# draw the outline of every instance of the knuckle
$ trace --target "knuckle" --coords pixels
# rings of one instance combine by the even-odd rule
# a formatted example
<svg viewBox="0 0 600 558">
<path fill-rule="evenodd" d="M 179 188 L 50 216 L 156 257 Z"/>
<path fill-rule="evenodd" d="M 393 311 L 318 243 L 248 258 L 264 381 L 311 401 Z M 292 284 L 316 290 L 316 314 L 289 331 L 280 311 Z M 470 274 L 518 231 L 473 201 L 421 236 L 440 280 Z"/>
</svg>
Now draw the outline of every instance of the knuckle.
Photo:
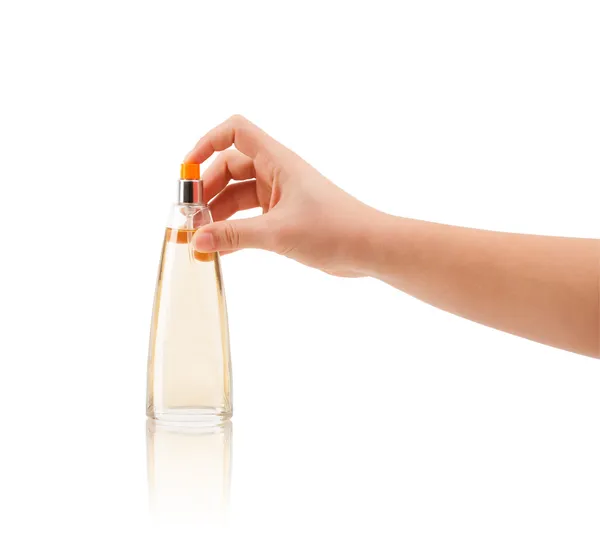
<svg viewBox="0 0 600 558">
<path fill-rule="evenodd" d="M 231 149 L 228 149 L 224 151 L 219 155 L 221 165 L 226 169 L 227 169 L 234 159 L 235 151 Z"/>
<path fill-rule="evenodd" d="M 220 152 L 215 160 L 214 165 L 218 168 L 223 168 L 223 169 L 227 168 L 228 164 L 229 156 L 229 150 L 225 150 L 225 151 Z"/>
<path fill-rule="evenodd" d="M 223 230 L 223 240 L 225 245 L 230 249 L 238 249 L 240 244 L 239 231 L 229 223 L 225 223 Z"/>
<path fill-rule="evenodd" d="M 232 169 L 236 168 L 236 164 L 238 161 L 239 153 L 232 149 L 227 149 L 219 154 L 215 163 L 218 169 L 225 174 L 228 180 L 231 180 L 232 176 L 231 177 Z"/>
<path fill-rule="evenodd" d="M 237 127 L 240 126 L 244 125 L 248 122 L 246 118 L 240 114 L 233 114 L 229 119 L 230 123 Z"/>
</svg>

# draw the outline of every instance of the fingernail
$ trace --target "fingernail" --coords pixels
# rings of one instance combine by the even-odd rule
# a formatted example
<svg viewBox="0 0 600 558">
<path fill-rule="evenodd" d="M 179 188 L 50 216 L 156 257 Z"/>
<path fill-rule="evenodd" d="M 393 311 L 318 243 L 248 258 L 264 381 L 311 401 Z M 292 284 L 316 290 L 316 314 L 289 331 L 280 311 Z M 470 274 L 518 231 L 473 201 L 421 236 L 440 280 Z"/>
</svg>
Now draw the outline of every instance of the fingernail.
<svg viewBox="0 0 600 558">
<path fill-rule="evenodd" d="M 200 252 L 212 252 L 215 250 L 214 243 L 214 239 L 212 234 L 204 232 L 197 232 L 194 236 L 193 240 L 194 244 L 196 250 Z"/>
</svg>

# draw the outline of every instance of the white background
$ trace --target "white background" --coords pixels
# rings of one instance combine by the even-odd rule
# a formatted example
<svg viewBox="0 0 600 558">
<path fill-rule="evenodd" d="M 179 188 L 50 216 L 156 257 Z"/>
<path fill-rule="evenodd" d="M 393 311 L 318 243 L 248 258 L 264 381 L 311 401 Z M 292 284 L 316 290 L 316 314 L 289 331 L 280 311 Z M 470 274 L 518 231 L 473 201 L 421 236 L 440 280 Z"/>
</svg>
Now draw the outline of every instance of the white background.
<svg viewBox="0 0 600 558">
<path fill-rule="evenodd" d="M 600 178 L 600 12 L 595 1 L 244 2 L 4 1 L 0 6 L 0 230 L 1 234 L 0 347 L 0 547 L 4 556 L 250 555 L 279 556 L 597 556 L 600 549 L 600 372 L 598 362 L 521 340 L 442 313 L 375 281 L 338 279 L 267 253 L 251 251 L 226 257 L 223 264 L 229 306 L 235 388 L 229 522 L 151 522 L 148 509 L 145 421 L 145 372 L 148 326 L 163 228 L 182 158 L 206 130 L 235 112 L 244 114 L 358 198 L 390 213 L 453 224 L 518 232 L 575 236 L 600 236 L 597 195 Z"/>
</svg>

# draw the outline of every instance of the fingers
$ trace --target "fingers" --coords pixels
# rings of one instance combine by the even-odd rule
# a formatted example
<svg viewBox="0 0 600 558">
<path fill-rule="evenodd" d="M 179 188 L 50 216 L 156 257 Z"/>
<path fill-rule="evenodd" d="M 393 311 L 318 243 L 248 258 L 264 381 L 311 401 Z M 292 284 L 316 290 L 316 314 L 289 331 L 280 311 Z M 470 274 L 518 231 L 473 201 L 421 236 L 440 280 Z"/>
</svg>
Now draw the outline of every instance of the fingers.
<svg viewBox="0 0 600 558">
<path fill-rule="evenodd" d="M 204 199 L 208 201 L 213 198 L 226 187 L 230 180 L 245 180 L 255 178 L 256 174 L 253 162 L 251 158 L 235 150 L 227 150 L 220 154 L 215 161 L 211 164 L 202 177 L 203 181 Z"/>
<path fill-rule="evenodd" d="M 200 252 L 227 252 L 245 248 L 258 248 L 267 249 L 270 244 L 269 223 L 267 215 L 244 219 L 215 222 L 200 229 L 195 234 L 193 240 L 195 249 Z"/>
<path fill-rule="evenodd" d="M 210 207 L 214 221 L 221 221 L 226 219 L 238 212 L 260 206 L 256 189 L 256 180 L 249 180 L 243 182 L 233 183 L 228 186 L 211 202 Z"/>
<path fill-rule="evenodd" d="M 202 163 L 216 151 L 222 151 L 233 145 L 241 152 L 251 158 L 255 158 L 262 148 L 276 142 L 258 127 L 240 115 L 234 115 L 221 124 L 214 128 L 201 138 L 193 149 L 185 158 L 185 162 L 194 163 Z"/>
</svg>

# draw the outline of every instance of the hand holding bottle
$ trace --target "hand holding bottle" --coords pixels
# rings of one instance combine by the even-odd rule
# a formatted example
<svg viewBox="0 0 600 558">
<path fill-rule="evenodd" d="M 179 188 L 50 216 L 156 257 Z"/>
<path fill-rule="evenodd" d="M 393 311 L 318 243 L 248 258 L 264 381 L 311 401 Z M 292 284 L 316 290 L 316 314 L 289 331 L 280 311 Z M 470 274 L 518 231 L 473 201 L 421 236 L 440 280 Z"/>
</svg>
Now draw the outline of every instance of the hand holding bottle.
<svg viewBox="0 0 600 558">
<path fill-rule="evenodd" d="M 336 186 L 296 154 L 276 141 L 252 123 L 240 116 L 233 116 L 204 136 L 186 158 L 186 162 L 202 163 L 216 151 L 223 151 L 203 175 L 205 199 L 212 200 L 209 204 L 215 223 L 204 227 L 197 232 L 195 240 L 197 250 L 207 252 L 228 252 L 243 248 L 258 248 L 273 251 L 335 275 L 356 276 L 368 274 L 368 270 L 363 268 L 363 255 L 369 238 L 363 231 L 379 212 L 363 204 Z M 252 218 L 224 221 L 238 211 L 261 206 L 264 215 Z M 236 150 L 227 149 L 234 144 Z"/>
<path fill-rule="evenodd" d="M 458 315 L 526 338 L 587 355 L 600 357 L 600 240 L 515 234 L 463 228 L 391 216 L 366 206 L 337 187 L 298 156 L 241 116 L 234 116 L 205 135 L 187 157 L 188 162 L 202 163 L 216 151 L 223 151 L 233 145 L 238 149 L 224 151 L 204 174 L 205 199 L 212 199 L 210 206 L 217 221 L 200 229 L 195 236 L 196 250 L 207 252 L 228 251 L 250 247 L 271 250 L 332 274 L 351 277 L 366 275 L 375 277 L 424 301 Z M 264 215 L 248 219 L 224 221 L 238 211 L 261 206 Z"/>
</svg>

